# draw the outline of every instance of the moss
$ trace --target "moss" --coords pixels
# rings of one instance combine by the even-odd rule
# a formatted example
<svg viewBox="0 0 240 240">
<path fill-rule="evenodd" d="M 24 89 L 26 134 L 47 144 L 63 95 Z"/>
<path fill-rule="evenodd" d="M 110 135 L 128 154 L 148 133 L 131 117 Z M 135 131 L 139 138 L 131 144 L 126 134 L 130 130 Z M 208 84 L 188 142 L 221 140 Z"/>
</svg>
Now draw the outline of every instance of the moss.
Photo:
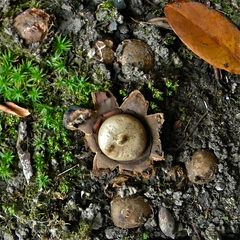
<svg viewBox="0 0 240 240">
<path fill-rule="evenodd" d="M 1 102 L 11 101 L 30 110 L 31 116 L 26 120 L 28 125 L 29 148 L 34 174 L 29 186 L 23 190 L 14 192 L 11 197 L 6 191 L 1 195 L 1 217 L 10 230 L 13 225 L 20 224 L 27 225 L 34 223 L 38 234 L 43 237 L 49 235 L 49 228 L 56 229 L 64 239 L 88 239 L 92 228 L 86 223 L 81 223 L 78 230 L 72 232 L 66 228 L 67 224 L 59 215 L 62 205 L 57 204 L 73 187 L 73 179 L 81 178 L 81 169 L 76 168 L 58 178 L 58 174 L 75 165 L 78 160 L 76 156 L 80 150 L 76 148 L 76 142 L 72 133 L 63 126 L 63 114 L 70 105 L 78 105 L 86 107 L 91 106 L 91 92 L 107 89 L 110 83 L 98 84 L 94 83 L 90 73 L 91 67 L 84 61 L 84 71 L 78 71 L 82 67 L 71 61 L 70 55 L 75 54 L 71 52 L 72 43 L 68 37 L 59 35 L 41 45 L 36 49 L 27 48 L 13 38 L 11 31 L 12 16 L 30 7 L 40 7 L 44 5 L 44 1 L 20 1 L 17 5 L 13 5 L 10 11 L 4 13 L 1 29 L 8 29 L 9 31 L 0 30 L 0 82 Z M 7 181 L 21 171 L 18 167 L 18 158 L 16 150 L 16 143 L 18 135 L 18 126 L 22 119 L 0 112 L 0 181 Z M 39 56 L 38 51 L 44 53 Z M 31 235 L 36 236 L 34 230 Z M 47 221 L 49 227 L 45 226 Z M 54 164 L 57 164 L 54 171 Z M 56 191 L 61 194 L 56 195 Z"/>
<path fill-rule="evenodd" d="M 86 222 L 84 222 L 84 221 L 80 223 L 79 230 L 77 234 L 76 234 L 79 240 L 91 240 L 91 239 L 90 235 L 92 230 L 91 225 Z"/>
<path fill-rule="evenodd" d="M 34 168 L 35 166 L 37 176 L 36 180 L 40 189 L 48 187 L 51 182 L 51 178 L 49 175 L 49 168 L 52 159 L 63 160 L 66 166 L 74 161 L 73 151 L 74 149 L 74 144 L 71 138 L 71 134 L 64 127 L 62 123 L 63 114 L 69 105 L 79 104 L 82 106 L 86 106 L 90 104 L 91 92 L 106 88 L 105 86 L 91 83 L 91 80 L 80 75 L 74 67 L 69 67 L 68 53 L 71 48 L 71 42 L 65 38 L 58 36 L 55 39 L 50 55 L 44 58 L 39 62 L 24 53 L 14 52 L 15 47 L 8 49 L 2 46 L 2 51 L 0 57 L 0 71 L 1 75 L 0 82 L 1 93 L 4 101 L 11 101 L 23 106 L 30 108 L 33 120 L 32 125 L 33 138 L 32 143 Z M 12 140 L 16 143 L 17 137 L 16 129 L 19 121 L 15 119 L 12 124 L 13 118 L 5 116 L 5 123 L 1 122 L 1 129 L 9 129 L 6 135 L 11 136 Z M 2 174 L 2 178 L 9 178 L 13 173 L 9 170 L 13 164 L 9 163 L 0 165 L 0 176 Z M 10 151 L 8 142 L 8 138 L 5 138 L 6 143 L 2 142 L 3 147 L 1 151 Z M 65 155 L 61 156 L 63 151 Z"/>
<path fill-rule="evenodd" d="M 232 4 L 228 1 L 216 0 L 212 0 L 211 2 L 217 5 L 217 6 L 224 14 L 226 16 L 232 21 L 236 24 L 238 25 L 240 24 L 240 20 L 239 9 L 238 9 Z"/>
</svg>

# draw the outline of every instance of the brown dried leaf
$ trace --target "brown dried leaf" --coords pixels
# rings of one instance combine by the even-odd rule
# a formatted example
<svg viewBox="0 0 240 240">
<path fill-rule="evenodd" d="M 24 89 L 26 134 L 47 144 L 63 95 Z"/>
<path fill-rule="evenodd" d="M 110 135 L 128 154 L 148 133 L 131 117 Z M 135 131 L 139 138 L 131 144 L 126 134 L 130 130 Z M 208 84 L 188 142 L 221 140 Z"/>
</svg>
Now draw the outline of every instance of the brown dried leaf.
<svg viewBox="0 0 240 240">
<path fill-rule="evenodd" d="M 229 20 L 220 13 L 198 2 L 189 2 L 181 1 L 176 3 L 167 4 L 164 10 L 164 12 L 171 27 L 178 36 L 194 53 L 215 67 L 237 74 L 240 74 L 240 32 L 236 26 L 232 24 Z"/>
<path fill-rule="evenodd" d="M 26 117 L 31 114 L 28 110 L 28 109 L 23 108 L 19 106 L 12 102 L 6 102 L 5 105 L 1 105 L 0 103 L 0 111 L 6 112 L 6 113 L 14 115 L 20 117 Z"/>
</svg>

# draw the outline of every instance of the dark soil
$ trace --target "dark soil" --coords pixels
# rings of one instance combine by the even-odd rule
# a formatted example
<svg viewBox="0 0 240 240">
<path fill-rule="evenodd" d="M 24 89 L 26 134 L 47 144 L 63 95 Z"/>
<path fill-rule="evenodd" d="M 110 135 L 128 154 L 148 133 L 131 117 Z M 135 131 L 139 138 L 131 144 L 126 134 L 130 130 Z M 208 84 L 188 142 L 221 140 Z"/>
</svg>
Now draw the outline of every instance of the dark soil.
<svg viewBox="0 0 240 240">
<path fill-rule="evenodd" d="M 175 239 L 240 239 L 240 93 L 240 76 L 218 70 L 219 75 L 215 73 L 213 67 L 196 56 L 184 46 L 172 31 L 140 22 L 159 16 L 163 16 L 163 8 L 168 1 L 131 0 L 127 1 L 114 1 L 120 9 L 105 10 L 100 7 L 101 0 L 80 0 L 59 1 L 49 0 L 43 4 L 47 12 L 55 16 L 54 24 L 51 34 L 61 34 L 70 38 L 73 44 L 70 57 L 74 61 L 82 60 L 82 71 L 92 75 L 92 80 L 97 83 L 104 81 L 110 81 L 110 89 L 121 103 L 123 99 L 123 91 L 125 96 L 135 89 L 139 89 L 150 103 L 149 113 L 164 112 L 165 122 L 162 129 L 161 138 L 165 157 L 165 161 L 156 164 L 156 175 L 148 180 L 134 176 L 125 189 L 119 189 L 128 195 L 134 192 L 149 199 L 154 209 L 154 216 L 140 228 L 127 230 L 115 227 L 111 221 L 110 208 L 111 199 L 105 195 L 104 189 L 117 174 L 117 170 L 110 174 L 100 177 L 96 177 L 91 174 L 93 155 L 87 147 L 76 146 L 76 162 L 78 166 L 64 175 L 71 185 L 70 191 L 62 198 L 53 194 L 55 185 L 43 191 L 33 191 L 34 196 L 32 204 L 29 208 L 29 220 L 21 219 L 21 214 L 9 218 L 4 211 L 0 209 L 0 239 L 93 239 L 97 240 L 110 239 L 169 239 L 159 228 L 158 212 L 162 206 L 168 208 L 175 220 Z M 155 55 L 155 69 L 147 74 L 136 68 L 122 69 L 116 64 L 106 65 L 94 58 L 90 60 L 89 56 L 94 43 L 105 38 L 112 39 L 116 47 L 123 39 L 141 39 L 148 43 Z M 196 185 L 186 180 L 179 184 L 180 180 L 174 181 L 168 179 L 168 173 L 174 166 L 179 165 L 183 167 L 185 162 L 190 160 L 193 153 L 199 149 L 208 149 L 214 153 L 219 160 L 218 171 L 212 181 L 203 185 Z M 9 196 L 17 189 L 19 194 L 17 198 L 23 202 L 30 197 L 29 186 L 24 185 L 24 179 L 19 169 L 14 178 L 6 182 L 0 180 L 0 190 L 2 194 L 0 204 L 5 204 Z M 201 1 L 224 13 L 240 27 L 240 20 L 239 16 L 240 6 L 240 1 Z M 17 7 L 18 1 L 2 0 L 0 4 L 0 11 L 6 12 Z M 77 143 L 83 145 L 83 135 L 79 133 L 72 133 L 72 138 L 77 139 Z M 168 80 L 180 86 L 175 90 L 171 89 L 165 84 Z M 155 91 L 161 91 L 163 95 L 161 100 L 153 96 Z M 80 50 L 84 51 L 83 60 L 75 55 Z M 91 62 L 90 68 L 87 62 Z"/>
</svg>

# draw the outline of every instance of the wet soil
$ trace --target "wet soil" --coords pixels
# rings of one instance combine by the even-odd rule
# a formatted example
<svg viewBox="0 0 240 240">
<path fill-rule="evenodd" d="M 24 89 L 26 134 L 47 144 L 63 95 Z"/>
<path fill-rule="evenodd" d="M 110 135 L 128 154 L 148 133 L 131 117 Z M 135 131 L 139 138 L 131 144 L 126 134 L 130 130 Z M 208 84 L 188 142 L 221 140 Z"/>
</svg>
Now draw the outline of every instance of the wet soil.
<svg viewBox="0 0 240 240">
<path fill-rule="evenodd" d="M 240 77 L 223 71 L 218 75 L 211 66 L 196 56 L 184 46 L 171 30 L 139 22 L 163 15 L 162 10 L 167 1 L 149 1 L 137 0 L 123 1 L 114 1 L 119 9 L 106 10 L 100 7 L 101 0 L 83 1 L 50 1 L 45 5 L 47 11 L 55 16 L 55 23 L 52 29 L 55 33 L 60 33 L 71 38 L 74 46 L 71 52 L 73 61 L 84 61 L 83 68 L 91 61 L 91 66 L 82 71 L 88 71 L 96 83 L 103 81 L 110 81 L 111 90 L 121 103 L 123 97 L 120 90 L 124 91 L 126 95 L 135 89 L 139 89 L 150 103 L 149 113 L 164 112 L 165 121 L 161 134 L 161 138 L 165 155 L 165 161 L 156 164 L 156 175 L 148 180 L 137 177 L 133 178 L 122 191 L 127 195 L 135 191 L 149 199 L 153 206 L 154 216 L 141 227 L 133 230 L 120 229 L 114 226 L 110 214 L 110 198 L 104 194 L 104 189 L 111 179 L 117 175 L 117 171 L 105 176 L 99 177 L 92 176 L 91 171 L 93 155 L 87 147 L 82 147 L 77 157 L 79 161 L 85 168 L 83 175 L 70 179 L 73 188 L 64 199 L 48 199 L 48 195 L 41 191 L 37 197 L 38 204 L 50 206 L 41 214 L 47 214 L 50 220 L 43 223 L 40 219 L 27 223 L 18 218 L 14 218 L 7 222 L 1 218 L 0 239 L 143 239 L 169 239 L 159 228 L 158 213 L 161 207 L 167 208 L 174 218 L 175 224 L 174 235 L 175 239 L 240 239 L 240 115 Z M 155 66 L 153 71 L 145 73 L 136 68 L 121 68 L 118 64 L 106 65 L 90 55 L 91 51 L 95 42 L 106 38 L 112 39 L 116 47 L 123 39 L 140 39 L 148 43 L 155 55 Z M 218 159 L 218 172 L 210 183 L 202 185 L 196 185 L 186 180 L 179 184 L 179 179 L 172 181 L 168 179 L 168 172 L 176 165 L 184 166 L 185 162 L 190 160 L 193 153 L 199 149 L 210 149 Z M 20 173 L 12 182 L 4 183 L 0 182 L 1 192 L 10 187 L 20 188 L 23 193 L 25 189 L 15 185 L 23 177 Z M 0 9 L 4 11 L 17 5 L 17 1 L 0 1 Z M 155 98 L 149 87 L 149 81 L 155 89 L 164 93 L 161 101 Z M 83 230 L 85 221 L 91 226 L 91 231 L 81 238 L 79 231 Z M 229 1 L 229 5 L 235 12 L 240 11 L 240 1 Z M 179 85 L 176 91 L 171 91 L 166 85 L 167 79 Z M 222 1 L 216 4 L 210 1 L 206 1 L 215 9 L 222 10 Z M 73 132 L 73 137 L 81 138 L 77 142 L 83 142 L 83 135 Z M 84 52 L 81 59 L 74 54 L 80 50 Z"/>
</svg>

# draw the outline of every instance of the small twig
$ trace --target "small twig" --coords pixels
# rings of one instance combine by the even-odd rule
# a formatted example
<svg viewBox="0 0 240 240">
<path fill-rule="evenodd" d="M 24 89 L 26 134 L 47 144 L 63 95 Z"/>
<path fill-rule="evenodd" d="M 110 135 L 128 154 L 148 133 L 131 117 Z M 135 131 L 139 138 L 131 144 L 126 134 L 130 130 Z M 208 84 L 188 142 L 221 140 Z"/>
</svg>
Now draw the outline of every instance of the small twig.
<svg viewBox="0 0 240 240">
<path fill-rule="evenodd" d="M 61 176 L 66 173 L 77 167 L 79 167 L 79 164 L 77 164 L 68 169 L 57 175 L 57 177 Z"/>
<path fill-rule="evenodd" d="M 147 22 L 135 20 L 136 19 L 131 18 L 134 22 L 139 23 L 145 24 L 158 26 L 165 29 L 172 30 L 171 26 L 168 23 L 167 18 L 163 17 L 155 17 L 157 18 L 153 18 L 147 21 Z"/>
<path fill-rule="evenodd" d="M 28 109 L 23 108 L 12 102 L 6 102 L 5 105 L 0 104 L 0 111 L 6 112 L 6 113 L 14 115 L 20 117 L 25 117 L 31 114 L 30 113 L 28 110 Z"/>
<path fill-rule="evenodd" d="M 155 5 L 155 4 L 148 0 L 146 0 L 147 3 L 153 6 Z"/>
<path fill-rule="evenodd" d="M 207 104 L 206 101 L 203 101 L 206 109 L 208 112 L 209 109 Z"/>
<path fill-rule="evenodd" d="M 208 113 L 208 109 L 201 117 L 193 129 L 190 133 L 190 134 L 187 135 L 182 142 L 177 148 L 176 151 L 178 151 L 185 143 L 189 138 L 191 136 L 192 136 L 195 131 L 200 123 L 206 116 Z"/>
<path fill-rule="evenodd" d="M 198 240 L 201 240 L 201 238 L 197 230 L 195 225 L 194 224 L 192 219 L 191 223 L 192 222 L 193 231 L 195 232 Z"/>
<path fill-rule="evenodd" d="M 183 131 L 183 133 L 184 135 L 186 131 L 192 119 L 193 118 L 190 118 Z"/>
</svg>

